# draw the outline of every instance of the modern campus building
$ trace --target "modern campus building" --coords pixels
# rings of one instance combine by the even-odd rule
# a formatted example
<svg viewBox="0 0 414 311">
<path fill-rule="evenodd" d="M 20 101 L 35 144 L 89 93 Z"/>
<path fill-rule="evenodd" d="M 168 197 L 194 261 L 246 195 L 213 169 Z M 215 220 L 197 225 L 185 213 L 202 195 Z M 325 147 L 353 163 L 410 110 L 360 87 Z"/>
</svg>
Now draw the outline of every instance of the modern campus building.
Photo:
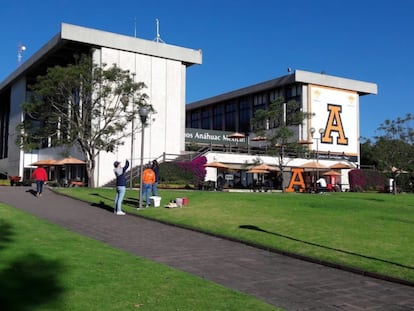
<svg viewBox="0 0 414 311">
<path fill-rule="evenodd" d="M 149 125 L 145 132 L 144 151 L 143 157 L 146 162 L 159 157 L 165 153 L 170 154 L 179 154 L 185 147 L 185 105 L 186 83 L 186 68 L 194 64 L 202 64 L 202 51 L 175 46 L 157 40 L 151 41 L 62 23 L 60 32 L 55 36 L 0 84 L 0 173 L 30 178 L 31 164 L 40 160 L 54 159 L 59 161 L 62 157 L 61 150 L 56 148 L 46 148 L 29 153 L 22 150 L 16 145 L 16 127 L 24 118 L 21 105 L 26 99 L 29 85 L 34 82 L 37 76 L 45 74 L 48 68 L 57 65 L 65 65 L 73 61 L 74 54 L 88 53 L 93 49 L 93 56 L 95 63 L 111 65 L 115 64 L 124 70 L 128 70 L 135 75 L 136 82 L 144 82 L 147 87 L 144 91 L 150 97 L 150 103 L 157 113 L 149 116 Z M 133 159 L 133 167 L 139 164 L 137 159 L 141 158 L 140 149 L 141 143 L 139 135 L 134 135 L 133 139 L 126 139 L 123 144 L 113 153 L 102 152 L 96 160 L 95 186 L 102 186 L 114 178 L 112 163 L 116 160 Z M 69 155 L 84 160 L 74 148 Z"/>
<path fill-rule="evenodd" d="M 257 109 L 266 109 L 269 104 L 279 98 L 283 98 L 284 102 L 296 101 L 303 112 L 308 113 L 308 118 L 294 129 L 294 135 L 293 140 L 305 144 L 309 149 L 308 157 L 301 158 L 285 157 L 286 168 L 284 185 L 278 185 L 292 191 L 293 187 L 304 188 L 309 181 L 305 180 L 305 170 L 313 170 L 309 164 L 310 160 L 316 161 L 318 165 L 325 168 L 321 173 L 330 168 L 346 167 L 353 168 L 359 166 L 360 150 L 359 114 L 360 96 L 371 94 L 377 94 L 377 84 L 354 80 L 324 74 L 296 70 L 284 76 L 186 105 L 186 136 L 189 143 L 209 145 L 211 151 L 206 154 L 209 162 L 217 161 L 225 164 L 237 172 L 237 179 L 244 187 L 251 182 L 251 175 L 245 173 L 248 167 L 259 161 L 269 165 L 278 166 L 278 157 L 265 156 L 261 153 L 255 154 L 256 151 L 266 147 L 266 142 L 260 141 L 255 141 L 255 135 L 252 131 L 251 119 Z M 341 179 L 342 185 L 346 188 L 348 183 L 347 170 L 341 170 L 341 176 L 335 179 Z M 207 179 L 214 181 L 218 178 L 217 169 L 210 168 Z M 239 133 L 245 136 L 238 139 L 232 137 L 231 133 Z M 248 153 L 239 153 L 240 147 L 247 148 Z M 226 152 L 218 151 L 220 146 L 224 147 L 228 146 Z M 235 179 L 234 174 L 226 175 L 230 181 Z M 273 129 L 270 124 L 269 130 Z"/>
<path fill-rule="evenodd" d="M 140 134 L 124 140 L 114 153 L 101 152 L 96 161 L 95 186 L 104 186 L 113 179 L 112 163 L 116 160 L 132 159 L 132 166 L 137 166 L 140 158 L 147 162 L 165 155 L 180 155 L 190 146 L 196 148 L 203 146 L 208 162 L 219 161 L 231 168 L 225 172 L 215 168 L 208 168 L 206 179 L 216 182 L 221 175 L 232 186 L 248 187 L 257 176 L 246 172 L 254 163 L 261 162 L 277 168 L 279 159 L 265 154 L 266 141 L 256 141 L 256 136 L 251 129 L 251 119 L 256 111 L 267 107 L 270 102 L 282 97 L 286 103 L 294 99 L 303 111 L 312 116 L 296 127 L 294 140 L 304 143 L 309 149 L 308 157 L 286 157 L 286 170 L 277 174 L 284 174 L 284 184 L 276 187 L 290 190 L 308 186 L 307 163 L 312 160 L 328 168 L 350 168 L 359 166 L 359 112 L 360 96 L 377 93 L 377 84 L 298 70 L 281 77 L 185 105 L 186 85 L 186 67 L 202 63 L 202 51 L 170 45 L 158 40 L 152 41 L 62 23 L 60 32 L 47 43 L 0 84 L 0 172 L 28 178 L 35 162 L 45 160 L 61 160 L 62 148 L 46 148 L 26 153 L 16 145 L 16 126 L 25 118 L 21 106 L 28 94 L 28 86 L 35 82 L 36 77 L 45 73 L 47 68 L 57 65 L 65 65 L 73 62 L 73 55 L 94 51 L 93 58 L 98 65 L 114 64 L 133 73 L 137 82 L 144 82 L 148 87 L 143 91 L 149 95 L 150 103 L 158 113 L 149 116 L 149 124 L 145 131 L 144 154 L 140 152 L 142 144 Z M 338 178 L 343 186 L 347 185 L 347 170 L 342 169 Z M 84 160 L 77 150 L 72 149 L 70 156 Z M 241 133 L 243 137 L 232 138 L 232 133 Z M 76 177 L 79 171 L 72 171 L 71 178 Z M 132 132 L 132 128 L 124 130 Z M 58 178 L 56 174 L 51 178 Z"/>
</svg>

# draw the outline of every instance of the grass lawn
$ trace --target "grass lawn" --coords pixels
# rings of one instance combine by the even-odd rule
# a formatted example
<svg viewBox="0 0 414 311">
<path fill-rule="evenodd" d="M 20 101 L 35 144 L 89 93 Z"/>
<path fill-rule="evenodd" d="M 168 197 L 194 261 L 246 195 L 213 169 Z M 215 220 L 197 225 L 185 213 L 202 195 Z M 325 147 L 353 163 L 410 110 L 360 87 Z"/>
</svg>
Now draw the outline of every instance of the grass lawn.
<svg viewBox="0 0 414 311">
<path fill-rule="evenodd" d="M 277 310 L 272 306 L 268 305 L 247 295 L 233 291 L 196 277 L 115 249 L 104 244 L 79 235 L 0 203 L 0 305 L 2 310 L 132 310 L 190 310 Z M 103 194 L 110 195 L 104 191 Z"/>
<path fill-rule="evenodd" d="M 329 262 L 339 264 L 414 282 L 414 195 L 410 194 L 397 195 L 374 193 L 333 193 L 324 195 L 288 193 L 235 193 L 221 192 L 160 190 L 161 208 L 153 208 L 137 211 L 138 191 L 128 189 L 124 202 L 124 210 L 129 213 L 135 213 L 151 218 L 237 239 L 270 248 L 302 255 Z M 104 189 L 73 188 L 58 190 L 90 202 L 103 204 L 112 207 L 115 193 L 114 189 Z M 189 205 L 183 208 L 167 209 L 162 207 L 170 200 L 179 197 L 188 197 Z"/>
</svg>

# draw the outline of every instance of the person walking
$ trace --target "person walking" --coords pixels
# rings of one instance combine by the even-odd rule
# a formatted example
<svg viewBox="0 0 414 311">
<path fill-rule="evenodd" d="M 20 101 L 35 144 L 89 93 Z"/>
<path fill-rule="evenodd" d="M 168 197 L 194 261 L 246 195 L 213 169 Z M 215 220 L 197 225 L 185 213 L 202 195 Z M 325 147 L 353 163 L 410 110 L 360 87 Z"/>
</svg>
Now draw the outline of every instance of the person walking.
<svg viewBox="0 0 414 311">
<path fill-rule="evenodd" d="M 142 179 L 143 188 L 142 191 L 141 195 L 142 195 L 144 199 L 145 197 L 146 207 L 149 207 L 150 202 L 150 196 L 153 185 L 155 182 L 155 174 L 150 165 L 146 166 L 143 172 Z"/>
<path fill-rule="evenodd" d="M 155 180 L 153 184 L 152 185 L 152 195 L 154 196 L 158 196 L 158 192 L 159 174 L 159 164 L 157 160 L 153 160 L 152 165 L 152 170 L 154 171 L 155 175 Z"/>
<path fill-rule="evenodd" d="M 36 183 L 36 197 L 40 197 L 42 195 L 43 189 L 44 184 L 48 179 L 47 173 L 44 167 L 40 166 L 33 171 L 32 175 L 32 179 L 34 179 Z"/>
<path fill-rule="evenodd" d="M 114 162 L 114 171 L 116 178 L 116 194 L 114 208 L 114 213 L 117 215 L 125 215 L 125 214 L 122 210 L 122 204 L 123 200 L 126 190 L 126 178 L 125 173 L 129 167 L 129 162 L 127 159 L 124 166 L 122 168 L 121 162 L 117 161 Z"/>
</svg>

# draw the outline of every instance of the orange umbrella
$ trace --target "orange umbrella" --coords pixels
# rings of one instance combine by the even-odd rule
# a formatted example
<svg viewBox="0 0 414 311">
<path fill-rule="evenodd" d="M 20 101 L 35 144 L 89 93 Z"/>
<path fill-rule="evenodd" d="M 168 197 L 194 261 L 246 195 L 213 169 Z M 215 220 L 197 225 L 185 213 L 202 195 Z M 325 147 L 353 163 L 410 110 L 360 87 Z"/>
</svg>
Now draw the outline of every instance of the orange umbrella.
<svg viewBox="0 0 414 311">
<path fill-rule="evenodd" d="M 261 164 L 253 167 L 251 168 L 253 169 L 261 170 L 272 171 L 277 171 L 280 169 L 266 164 Z"/>
<path fill-rule="evenodd" d="M 301 165 L 299 166 L 303 168 L 316 169 L 327 169 L 328 167 L 316 161 L 309 161 L 311 162 L 307 162 Z"/>
<path fill-rule="evenodd" d="M 204 164 L 204 167 L 219 168 L 226 169 L 230 168 L 228 166 L 220 162 L 215 161 L 213 162 L 212 162 Z"/>
<path fill-rule="evenodd" d="M 233 133 L 227 136 L 230 138 L 234 138 L 238 139 L 245 138 L 245 135 L 241 133 L 236 132 L 234 133 Z"/>
<path fill-rule="evenodd" d="M 263 136 L 258 136 L 254 137 L 250 140 L 253 141 L 263 141 L 267 140 L 267 138 Z"/>
<path fill-rule="evenodd" d="M 255 173 L 264 174 L 271 173 L 267 170 L 261 169 L 255 169 L 253 168 L 249 170 L 248 169 L 247 173 Z"/>
<path fill-rule="evenodd" d="M 32 166 L 52 166 L 57 165 L 57 161 L 52 159 L 48 159 L 44 160 L 40 160 L 29 165 Z"/>
<path fill-rule="evenodd" d="M 323 174 L 323 175 L 328 176 L 342 176 L 340 175 L 342 174 L 335 171 L 332 170 L 328 171 L 324 173 Z"/>
<path fill-rule="evenodd" d="M 330 167 L 330 168 L 335 169 L 347 169 L 352 168 L 352 166 L 348 164 L 340 162 L 340 163 L 335 164 L 331 166 Z"/>
<path fill-rule="evenodd" d="M 56 165 L 67 165 L 74 164 L 72 165 L 81 164 L 85 164 L 85 161 L 83 161 L 79 159 L 72 157 L 68 157 L 61 160 L 57 161 Z"/>
</svg>

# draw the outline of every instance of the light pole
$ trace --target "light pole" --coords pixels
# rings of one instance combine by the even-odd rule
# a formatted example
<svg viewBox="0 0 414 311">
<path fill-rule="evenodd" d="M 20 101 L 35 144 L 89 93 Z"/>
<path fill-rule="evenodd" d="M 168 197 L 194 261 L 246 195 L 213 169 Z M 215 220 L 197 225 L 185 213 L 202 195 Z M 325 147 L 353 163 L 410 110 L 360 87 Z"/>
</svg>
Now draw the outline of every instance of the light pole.
<svg viewBox="0 0 414 311">
<path fill-rule="evenodd" d="M 316 158 L 317 166 L 316 164 L 317 172 L 317 181 L 319 178 L 319 140 L 320 140 L 323 133 L 324 133 L 324 129 L 322 128 L 319 129 L 318 132 L 321 135 L 318 137 L 314 137 L 314 135 L 316 131 L 316 129 L 312 127 L 310 130 L 310 131 L 312 138 L 316 140 Z"/>
<path fill-rule="evenodd" d="M 143 185 L 142 180 L 143 171 L 144 155 L 144 139 L 145 127 L 147 119 L 149 112 L 148 108 L 145 106 L 141 106 L 138 111 L 140 118 L 142 126 L 141 133 L 141 144 L 140 165 L 140 185 L 139 204 L 138 208 L 142 208 L 142 199 L 143 193 L 142 189 Z"/>
</svg>

